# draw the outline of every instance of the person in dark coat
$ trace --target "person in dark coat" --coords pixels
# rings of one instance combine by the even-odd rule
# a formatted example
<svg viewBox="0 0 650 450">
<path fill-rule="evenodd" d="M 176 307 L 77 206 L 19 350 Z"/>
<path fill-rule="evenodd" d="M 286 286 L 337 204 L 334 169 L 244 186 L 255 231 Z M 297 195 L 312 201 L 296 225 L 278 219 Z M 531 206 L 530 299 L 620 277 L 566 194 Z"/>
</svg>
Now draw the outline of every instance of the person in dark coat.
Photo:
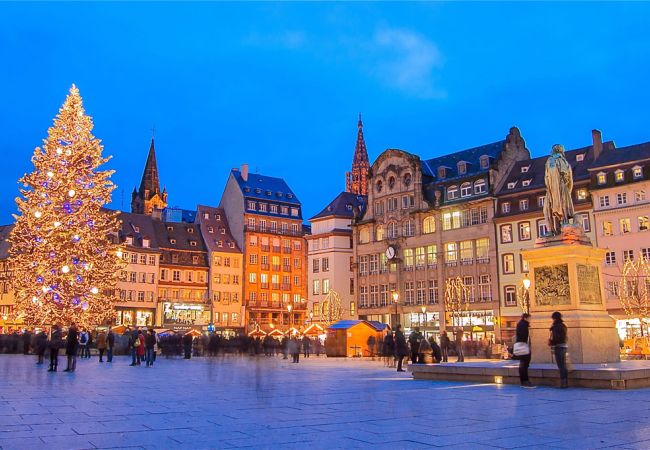
<svg viewBox="0 0 650 450">
<path fill-rule="evenodd" d="M 73 322 L 68 329 L 68 333 L 66 339 L 66 344 L 67 366 L 64 372 L 74 372 L 76 367 L 76 361 L 78 349 L 78 332 L 76 327 Z"/>
<path fill-rule="evenodd" d="M 448 353 L 450 345 L 450 340 L 448 336 L 446 331 L 442 331 L 441 333 L 440 340 L 440 348 L 442 356 L 442 362 L 448 362 Z"/>
<path fill-rule="evenodd" d="M 63 344 L 61 330 L 60 326 L 58 324 L 54 324 L 51 330 L 50 337 L 48 345 L 50 352 L 50 364 L 48 372 L 56 372 L 58 367 L 58 356 L 59 350 Z"/>
<path fill-rule="evenodd" d="M 523 313 L 520 320 L 517 324 L 516 331 L 516 343 L 525 343 L 529 345 L 529 340 L 530 314 Z M 522 387 L 533 387 L 529 380 L 528 371 L 532 354 L 530 352 L 526 355 L 518 355 L 519 363 L 519 371 L 520 383 Z"/>
<path fill-rule="evenodd" d="M 408 355 L 408 347 L 406 339 L 404 334 L 401 330 L 401 324 L 396 325 L 395 338 L 395 354 L 397 361 L 397 372 L 402 372 L 406 371 L 402 368 L 403 358 Z"/>
<path fill-rule="evenodd" d="M 155 332 L 153 329 L 149 329 L 146 337 L 145 338 L 145 358 L 147 367 L 152 367 L 154 362 L 154 351 L 156 344 L 157 340 Z"/>
<path fill-rule="evenodd" d="M 303 354 L 304 357 L 307 358 L 310 356 L 310 352 L 311 342 L 310 338 L 308 336 L 304 336 L 302 340 Z"/>
<path fill-rule="evenodd" d="M 463 342 L 464 332 L 461 326 L 456 329 L 455 336 L 455 345 L 458 357 L 457 362 L 464 362 Z"/>
<path fill-rule="evenodd" d="M 115 336 L 112 330 L 110 328 L 109 330 L 106 337 L 107 353 L 107 362 L 112 362 L 113 356 L 113 350 L 115 342 Z"/>
<path fill-rule="evenodd" d="M 129 337 L 128 346 L 131 354 L 132 360 L 130 366 L 136 366 L 137 360 L 137 349 L 140 344 L 139 337 L 139 331 L 137 326 L 133 331 L 129 333 Z"/>
<path fill-rule="evenodd" d="M 432 359 L 434 363 L 440 363 L 442 359 L 442 354 L 441 349 L 437 342 L 436 341 L 434 336 L 432 335 L 429 340 L 430 345 L 432 350 Z"/>
<path fill-rule="evenodd" d="M 392 332 L 388 331 L 383 341 L 383 346 L 382 351 L 384 358 L 384 365 L 388 367 L 394 367 L 396 358 L 395 351 L 395 344 Z"/>
<path fill-rule="evenodd" d="M 558 368 L 560 373 L 561 384 L 560 388 L 568 388 L 568 371 L 566 363 L 566 358 L 568 347 L 567 328 L 563 321 L 561 313 L 556 311 L 552 314 L 553 324 L 550 329 L 549 345 L 553 350 Z"/>
<path fill-rule="evenodd" d="M 38 356 L 37 365 L 42 365 L 44 361 L 44 356 L 47 345 L 47 336 L 42 329 L 37 335 L 36 333 L 35 342 L 35 352 Z"/>
<path fill-rule="evenodd" d="M 185 334 L 182 339 L 184 351 L 184 359 L 191 359 L 193 338 L 191 334 Z"/>
<path fill-rule="evenodd" d="M 28 329 L 25 329 L 22 335 L 23 351 L 24 355 L 28 355 L 30 351 L 30 347 L 32 335 L 29 331 Z"/>
<path fill-rule="evenodd" d="M 420 344 L 423 338 L 422 334 L 420 332 L 417 326 L 414 331 L 410 335 L 408 340 L 410 347 L 412 365 L 419 361 L 419 352 Z"/>
</svg>

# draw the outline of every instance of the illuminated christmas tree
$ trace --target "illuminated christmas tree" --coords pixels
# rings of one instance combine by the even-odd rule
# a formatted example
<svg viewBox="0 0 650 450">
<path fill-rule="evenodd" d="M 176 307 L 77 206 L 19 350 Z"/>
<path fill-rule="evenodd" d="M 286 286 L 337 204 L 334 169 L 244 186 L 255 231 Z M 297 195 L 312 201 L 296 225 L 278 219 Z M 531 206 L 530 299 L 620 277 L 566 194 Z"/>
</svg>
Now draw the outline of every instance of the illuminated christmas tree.
<svg viewBox="0 0 650 450">
<path fill-rule="evenodd" d="M 98 167 L 110 160 L 102 155 L 102 144 L 91 133 L 93 126 L 91 117 L 85 115 L 79 90 L 73 85 L 51 128 L 42 148 L 37 147 L 31 160 L 35 171 L 20 178 L 22 197 L 16 198 L 19 211 L 11 235 L 11 259 L 14 266 L 15 318 L 29 325 L 59 324 L 66 326 L 72 322 L 86 327 L 104 323 L 113 317 L 112 299 L 121 262 L 117 244 L 112 243 L 110 235 L 118 230 L 116 214 L 102 208 L 110 199 L 115 186 L 110 180 L 113 171 L 98 171 Z"/>
</svg>

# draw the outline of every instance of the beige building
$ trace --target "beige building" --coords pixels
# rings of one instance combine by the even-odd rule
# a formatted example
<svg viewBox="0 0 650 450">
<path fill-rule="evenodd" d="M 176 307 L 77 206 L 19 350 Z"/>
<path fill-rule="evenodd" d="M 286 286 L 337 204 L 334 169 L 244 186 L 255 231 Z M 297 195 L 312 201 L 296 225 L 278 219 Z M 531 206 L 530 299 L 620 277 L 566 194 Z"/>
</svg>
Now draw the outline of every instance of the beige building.
<svg viewBox="0 0 650 450">
<path fill-rule="evenodd" d="M 243 253 L 232 236 L 223 209 L 199 205 L 196 216 L 196 222 L 199 226 L 207 250 L 210 263 L 209 276 L 209 294 L 212 304 L 212 322 L 217 333 L 228 335 L 236 335 L 244 331 L 245 325 L 244 318 L 245 318 L 243 302 Z"/>
<path fill-rule="evenodd" d="M 530 157 L 518 129 L 512 128 L 505 140 L 427 160 L 400 150 L 385 150 L 372 165 L 366 214 L 354 224 L 354 237 L 359 313 L 359 318 L 402 324 L 407 331 L 416 326 L 433 335 L 453 326 L 462 326 L 471 339 L 498 338 L 499 331 L 494 319 L 498 316 L 499 301 L 493 219 L 494 213 L 494 197 L 514 163 Z M 444 302 L 446 281 L 459 276 L 466 288 L 464 295 L 466 308 L 458 313 L 454 325 Z M 398 301 L 393 301 L 393 293 L 397 293 Z"/>
<path fill-rule="evenodd" d="M 621 284 L 622 266 L 627 259 L 635 260 L 639 258 L 650 260 L 650 142 L 619 148 L 606 148 L 589 169 L 594 209 L 595 229 L 598 246 L 607 250 L 603 270 L 607 307 L 611 315 L 616 319 L 620 337 L 624 338 L 639 334 L 640 328 L 638 319 L 629 317 L 619 299 L 619 295 L 625 293 Z M 650 285 L 650 280 L 644 281 Z"/>
<path fill-rule="evenodd" d="M 116 325 L 139 326 L 152 326 L 156 324 L 156 313 L 160 254 L 151 217 L 142 214 L 120 213 L 119 218 L 121 225 L 119 235 L 120 249 L 125 264 L 117 284 L 115 303 L 115 321 Z"/>
<path fill-rule="evenodd" d="M 496 231 L 496 241 L 499 256 L 497 260 L 499 285 L 498 290 L 501 302 L 499 323 L 501 323 L 502 337 L 507 340 L 514 334 L 516 324 L 523 311 L 527 293 L 524 286 L 524 281 L 528 273 L 528 267 L 520 251 L 533 248 L 536 240 L 548 233 L 543 214 L 543 208 L 545 193 L 545 166 L 548 156 L 527 160 L 518 161 L 511 169 L 497 194 L 496 214 L 494 220 Z M 578 221 L 595 245 L 594 221 L 589 186 L 589 176 L 588 169 L 593 162 L 596 153 L 601 152 L 603 148 L 613 148 L 613 142 L 602 143 L 599 131 L 593 130 L 593 145 L 565 152 L 566 157 L 572 168 L 574 177 L 573 199 Z"/>
<path fill-rule="evenodd" d="M 11 318 L 15 302 L 12 284 L 12 268 L 9 259 L 9 253 L 10 245 L 7 240 L 11 231 L 13 225 L 0 226 L 0 333 L 7 333 L 10 329 L 14 329 L 18 326 Z"/>
<path fill-rule="evenodd" d="M 352 268 L 354 260 L 351 225 L 353 218 L 365 208 L 365 196 L 343 191 L 326 207 L 319 213 L 310 219 L 312 234 L 307 236 L 308 246 L 308 306 L 310 320 L 315 323 L 323 323 L 327 324 L 335 319 L 357 319 L 358 315 L 355 294 L 355 280 Z"/>
</svg>

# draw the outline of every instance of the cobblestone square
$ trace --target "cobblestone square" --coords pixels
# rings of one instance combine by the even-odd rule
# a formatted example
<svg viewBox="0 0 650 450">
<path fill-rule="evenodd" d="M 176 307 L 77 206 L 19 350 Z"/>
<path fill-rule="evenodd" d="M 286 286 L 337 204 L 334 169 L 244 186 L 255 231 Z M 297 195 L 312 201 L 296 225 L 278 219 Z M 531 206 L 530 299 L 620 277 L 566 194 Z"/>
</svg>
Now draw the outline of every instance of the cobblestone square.
<svg viewBox="0 0 650 450">
<path fill-rule="evenodd" d="M 293 364 L 280 358 L 230 357 L 158 360 L 154 368 L 130 367 L 126 357 L 117 357 L 112 364 L 98 363 L 96 359 L 78 361 L 76 373 L 46 373 L 46 367 L 35 366 L 35 358 L 18 355 L 1 355 L 0 360 L 0 446 L 3 450 L 32 448 L 67 449 L 116 448 L 172 449 L 177 448 L 376 448 L 407 449 L 437 447 L 470 448 L 650 448 L 650 390 L 608 391 L 577 389 L 561 390 L 550 388 L 524 389 L 512 385 L 470 384 L 413 380 L 409 374 L 399 374 L 376 361 L 312 358 Z"/>
</svg>

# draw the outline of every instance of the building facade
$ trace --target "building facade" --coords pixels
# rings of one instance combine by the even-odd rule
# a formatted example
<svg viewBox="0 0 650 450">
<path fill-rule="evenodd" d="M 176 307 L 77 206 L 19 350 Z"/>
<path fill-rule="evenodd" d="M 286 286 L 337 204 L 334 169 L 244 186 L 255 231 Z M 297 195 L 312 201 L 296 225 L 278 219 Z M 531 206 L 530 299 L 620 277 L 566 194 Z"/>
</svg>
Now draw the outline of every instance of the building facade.
<svg viewBox="0 0 650 450">
<path fill-rule="evenodd" d="M 365 209 L 365 196 L 343 191 L 327 207 L 310 219 L 311 235 L 307 236 L 308 248 L 308 305 L 310 322 L 326 324 L 339 320 L 357 319 L 358 315 L 356 299 L 355 278 L 353 269 L 354 261 L 353 241 L 351 225 L 354 218 L 360 216 Z"/>
<path fill-rule="evenodd" d="M 418 326 L 428 334 L 436 335 L 442 330 L 462 326 L 472 338 L 498 338 L 499 331 L 494 319 L 498 314 L 498 280 L 496 266 L 496 244 L 494 240 L 494 195 L 515 162 L 531 157 L 517 128 L 512 128 L 505 140 L 427 160 L 400 150 L 385 150 L 371 166 L 368 194 L 368 206 L 363 217 L 353 225 L 359 318 L 401 324 L 408 330 Z M 449 279 L 460 279 L 466 288 L 463 294 L 464 307 L 454 312 L 445 307 L 445 288 Z"/>
<path fill-rule="evenodd" d="M 5 225 L 0 227 L 0 333 L 6 333 L 11 329 L 15 329 L 18 325 L 13 321 L 11 316 L 14 311 L 15 300 L 12 282 L 12 272 L 13 272 L 9 258 L 10 243 L 8 242 L 8 238 L 14 225 Z"/>
<path fill-rule="evenodd" d="M 132 193 L 131 208 L 131 213 L 151 215 L 163 209 L 167 206 L 167 193 L 165 188 L 161 191 L 155 152 L 154 143 L 154 139 L 152 138 L 148 155 L 139 189 L 134 188 Z"/>
<path fill-rule="evenodd" d="M 211 301 L 212 313 L 212 322 L 216 332 L 226 335 L 237 335 L 245 330 L 245 317 L 243 303 L 243 254 L 230 232 L 225 213 L 222 209 L 207 206 L 199 205 L 196 214 L 196 222 L 199 226 L 204 242 L 208 251 L 208 258 L 210 263 L 209 276 L 209 297 Z"/>
<path fill-rule="evenodd" d="M 611 315 L 616 319 L 620 337 L 625 338 L 640 334 L 639 319 L 628 316 L 619 296 L 625 296 L 625 287 L 622 283 L 622 269 L 626 260 L 650 259 L 650 142 L 619 148 L 605 148 L 601 155 L 595 160 L 589 169 L 591 194 L 593 199 L 595 230 L 598 246 L 607 250 L 602 271 L 604 278 L 607 307 Z M 643 281 L 650 286 L 650 278 Z"/>
<path fill-rule="evenodd" d="M 501 303 L 499 321 L 501 325 L 503 339 L 510 339 L 514 333 L 517 322 L 522 313 L 528 298 L 524 283 L 528 273 L 527 264 L 520 252 L 534 247 L 536 239 L 545 236 L 548 232 L 543 213 L 545 194 L 545 166 L 548 156 L 518 161 L 512 168 L 497 193 L 497 201 L 494 222 L 496 229 L 496 243 L 498 250 L 497 266 L 499 283 L 498 290 Z M 577 221 L 581 224 L 586 234 L 595 245 L 594 220 L 589 186 L 590 182 L 588 169 L 593 162 L 596 155 L 606 149 L 615 147 L 613 142 L 602 143 L 600 132 L 595 129 L 592 133 L 592 146 L 566 151 L 565 155 L 572 168 L 574 177 L 573 198 Z"/>
<path fill-rule="evenodd" d="M 233 169 L 228 178 L 220 204 L 226 215 L 233 237 L 244 253 L 244 296 L 248 326 L 277 327 L 285 331 L 292 327 L 301 327 L 307 318 L 307 272 L 306 268 L 307 252 L 302 222 L 302 205 L 283 179 L 256 174 L 248 174 L 248 165 L 243 165 L 241 170 Z"/>
<path fill-rule="evenodd" d="M 160 251 L 160 269 L 158 287 L 158 315 L 156 323 L 162 327 L 181 331 L 190 329 L 207 330 L 212 318 L 212 310 L 211 303 L 208 293 L 209 287 L 208 283 L 209 269 L 208 253 L 202 238 L 199 226 L 195 224 L 181 223 L 169 223 L 153 220 L 156 240 Z"/>
<path fill-rule="evenodd" d="M 142 214 L 125 213 L 121 212 L 118 217 L 120 224 L 119 238 L 120 248 L 125 265 L 118 280 L 115 298 L 115 321 L 116 325 L 139 326 L 152 326 L 156 324 L 156 317 L 160 252 L 158 247 L 152 217 Z"/>
</svg>

